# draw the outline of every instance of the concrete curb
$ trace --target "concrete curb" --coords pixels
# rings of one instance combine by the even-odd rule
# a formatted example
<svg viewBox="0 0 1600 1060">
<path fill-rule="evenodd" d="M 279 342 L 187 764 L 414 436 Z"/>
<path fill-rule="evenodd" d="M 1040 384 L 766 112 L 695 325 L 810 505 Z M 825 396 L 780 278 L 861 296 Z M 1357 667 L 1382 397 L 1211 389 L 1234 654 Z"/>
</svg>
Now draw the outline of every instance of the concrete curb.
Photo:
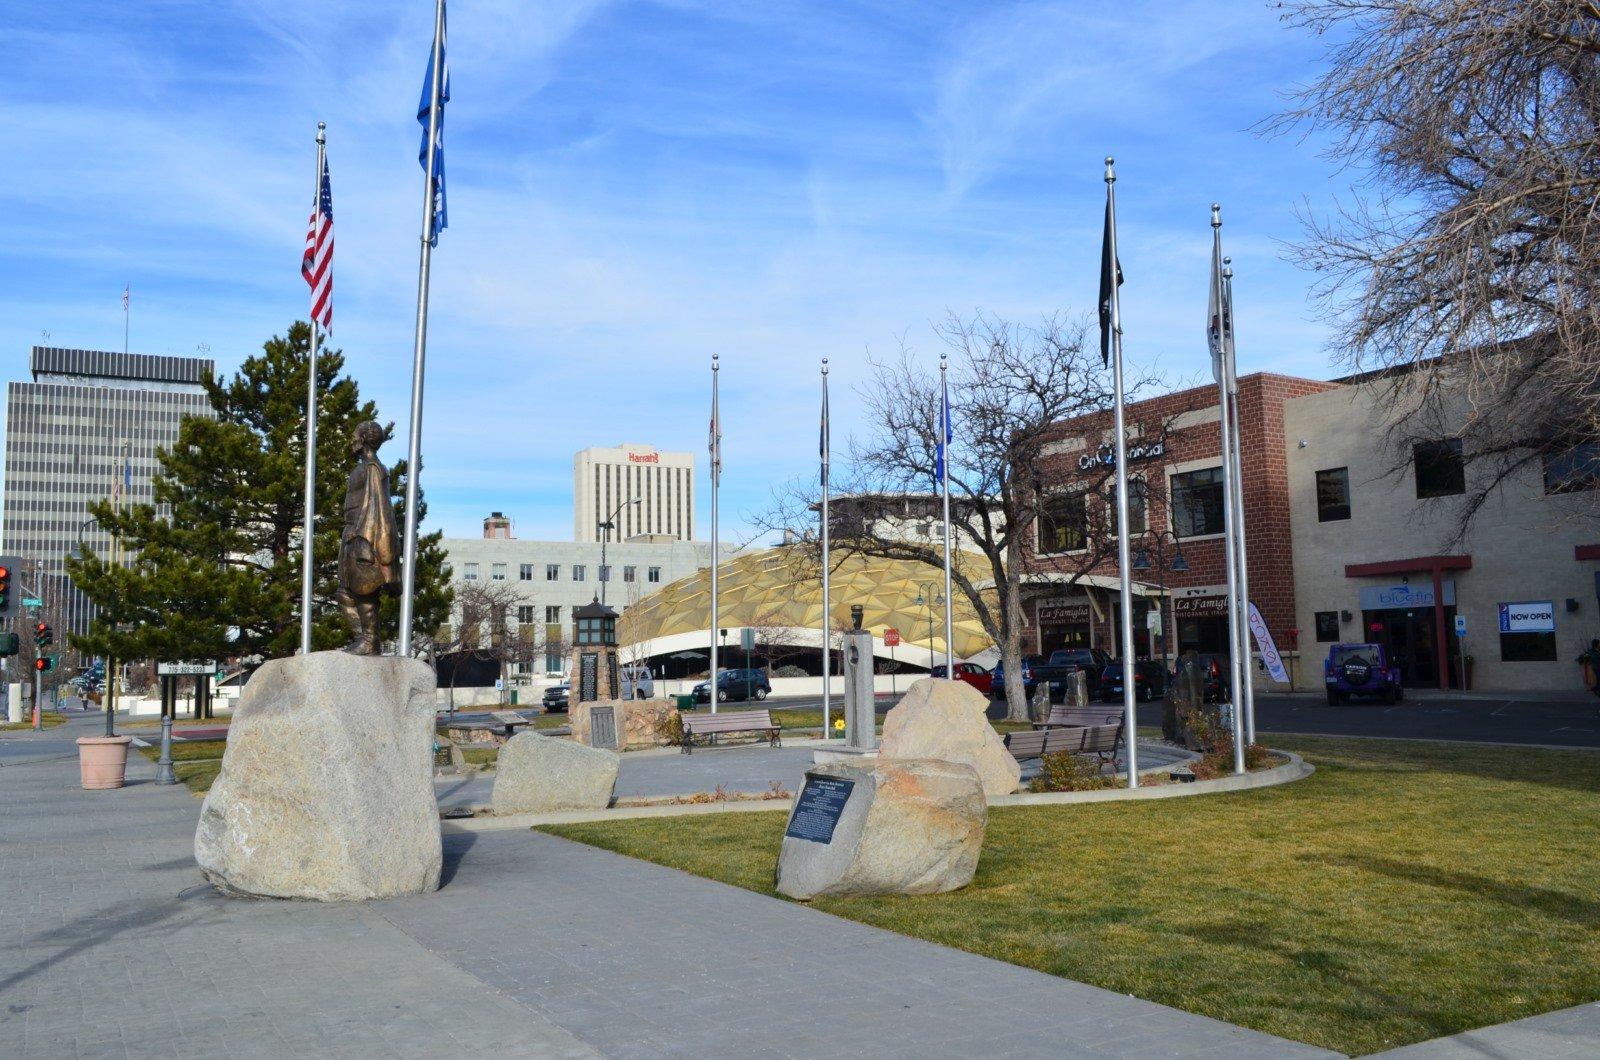
<svg viewBox="0 0 1600 1060">
<path fill-rule="evenodd" d="M 989 801 L 990 807 L 1050 805 L 1159 799 L 1250 790 L 1280 785 L 1302 779 L 1314 772 L 1315 768 L 1296 755 L 1287 751 L 1273 750 L 1291 760 L 1283 765 L 1259 772 L 1186 783 L 1179 782 L 1133 789 L 1119 788 L 1075 792 L 1017 793 L 995 797 Z"/>
<path fill-rule="evenodd" d="M 440 826 L 443 834 L 468 833 L 529 828 L 544 825 L 600 822 L 618 820 L 713 814 L 789 811 L 793 799 L 773 800 L 739 800 L 705 803 L 640 805 L 591 810 L 558 811 L 549 813 L 443 819 Z M 1296 781 L 1312 774 L 1315 768 L 1288 751 L 1274 751 L 1291 759 L 1286 764 L 1264 771 L 1189 783 L 1176 783 L 1133 789 L 1109 789 L 1079 792 L 1023 793 L 999 796 L 989 800 L 990 807 L 1051 805 L 1172 798 L 1258 789 Z"/>
</svg>

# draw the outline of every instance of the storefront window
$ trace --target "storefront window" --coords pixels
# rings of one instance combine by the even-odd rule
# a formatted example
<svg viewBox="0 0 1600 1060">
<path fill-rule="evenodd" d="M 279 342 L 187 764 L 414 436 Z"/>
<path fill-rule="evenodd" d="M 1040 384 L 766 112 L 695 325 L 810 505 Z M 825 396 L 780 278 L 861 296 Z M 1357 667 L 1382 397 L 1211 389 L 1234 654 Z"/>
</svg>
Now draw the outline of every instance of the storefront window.
<svg viewBox="0 0 1600 1060">
<path fill-rule="evenodd" d="M 1314 614 L 1316 641 L 1321 642 L 1335 642 L 1339 640 L 1339 617 L 1336 611 L 1321 611 Z"/>
<path fill-rule="evenodd" d="M 1043 498 L 1038 523 L 1038 549 L 1041 554 L 1064 553 L 1083 549 L 1086 545 L 1086 514 L 1084 493 L 1080 491 L 1051 493 Z"/>
<path fill-rule="evenodd" d="M 1501 660 L 1507 662 L 1553 662 L 1558 660 L 1555 632 L 1511 632 L 1500 634 Z"/>
<path fill-rule="evenodd" d="M 1178 537 L 1189 537 L 1223 533 L 1224 527 L 1224 511 L 1222 471 L 1220 467 L 1175 474 L 1171 479 L 1173 530 Z"/>
</svg>

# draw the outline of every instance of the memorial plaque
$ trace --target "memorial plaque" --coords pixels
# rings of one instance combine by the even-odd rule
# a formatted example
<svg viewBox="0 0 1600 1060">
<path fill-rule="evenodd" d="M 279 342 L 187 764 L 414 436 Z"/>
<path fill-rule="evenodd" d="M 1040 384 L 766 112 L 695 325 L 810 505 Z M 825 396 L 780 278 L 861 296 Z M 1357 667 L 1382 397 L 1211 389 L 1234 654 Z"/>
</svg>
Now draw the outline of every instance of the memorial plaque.
<svg viewBox="0 0 1600 1060">
<path fill-rule="evenodd" d="M 615 708 L 610 706 L 602 707 L 590 708 L 590 746 L 612 750 L 617 750 L 617 736 Z"/>
<path fill-rule="evenodd" d="M 606 652 L 609 683 L 609 698 L 615 699 L 623 697 L 619 676 L 618 660 L 615 653 Z"/>
<path fill-rule="evenodd" d="M 598 678 L 598 655 L 594 653 L 583 653 L 580 657 L 580 670 L 578 692 L 578 702 L 592 702 L 598 698 L 597 682 Z"/>
<path fill-rule="evenodd" d="M 854 781 L 840 778 L 808 775 L 785 834 L 789 837 L 822 844 L 831 844 L 836 825 L 854 786 Z"/>
</svg>

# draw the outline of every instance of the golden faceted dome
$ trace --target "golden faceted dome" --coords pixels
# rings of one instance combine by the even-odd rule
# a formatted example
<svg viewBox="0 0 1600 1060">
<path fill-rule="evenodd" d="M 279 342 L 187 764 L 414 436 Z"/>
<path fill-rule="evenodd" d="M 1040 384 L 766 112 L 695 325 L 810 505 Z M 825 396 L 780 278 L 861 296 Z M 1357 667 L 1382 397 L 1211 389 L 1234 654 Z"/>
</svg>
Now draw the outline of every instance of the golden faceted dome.
<svg viewBox="0 0 1600 1060">
<path fill-rule="evenodd" d="M 749 553 L 723 562 L 719 569 L 719 625 L 731 632 L 748 626 L 771 633 L 778 629 L 815 630 L 821 626 L 822 592 L 819 558 L 806 546 L 787 546 Z M 929 601 L 943 592 L 943 570 L 919 562 L 834 553 L 830 578 L 831 627 L 836 631 L 851 628 L 850 607 L 858 603 L 864 610 L 863 626 L 881 641 L 886 629 L 897 628 L 904 648 L 926 651 L 929 646 Z M 618 640 L 625 646 L 694 634 L 703 641 L 709 624 L 710 572 L 708 568 L 670 584 L 626 610 L 618 624 Z M 993 644 L 964 594 L 956 588 L 953 620 L 956 658 L 971 658 Z M 957 556 L 958 567 L 979 583 L 989 581 L 987 568 L 980 556 L 965 553 Z M 935 602 L 932 606 L 932 648 L 937 655 L 945 651 L 943 605 Z"/>
</svg>

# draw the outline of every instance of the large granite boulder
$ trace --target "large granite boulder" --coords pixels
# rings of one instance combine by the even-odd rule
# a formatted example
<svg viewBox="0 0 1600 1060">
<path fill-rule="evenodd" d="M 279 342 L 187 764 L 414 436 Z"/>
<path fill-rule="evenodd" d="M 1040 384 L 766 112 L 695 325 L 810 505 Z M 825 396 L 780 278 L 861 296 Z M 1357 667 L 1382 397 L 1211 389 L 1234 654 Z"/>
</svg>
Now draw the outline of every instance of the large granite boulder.
<svg viewBox="0 0 1600 1060">
<path fill-rule="evenodd" d="M 491 801 L 492 811 L 498 815 L 543 812 L 568 809 L 602 809 L 608 807 L 612 798 L 620 763 L 620 755 L 613 751 L 584 746 L 571 740 L 551 738 L 534 732 L 522 732 L 511 738 L 499 752 Z"/>
<path fill-rule="evenodd" d="M 885 717 L 879 752 L 880 759 L 937 759 L 971 765 L 980 777 L 986 798 L 1013 793 L 1020 783 L 1020 767 L 986 717 L 988 703 L 984 696 L 965 682 L 925 678 L 914 682 L 901 700 Z"/>
<path fill-rule="evenodd" d="M 205 877 L 222 891 L 239 895 L 328 901 L 373 899 L 428 892 L 438 888 L 442 859 L 439 818 L 432 777 L 435 680 L 430 666 L 418 660 L 320 652 L 269 661 L 252 676 L 233 715 L 221 770 L 205 800 L 195 840 L 195 857 Z"/>
<path fill-rule="evenodd" d="M 935 760 L 879 760 L 874 763 L 827 763 L 807 771 L 806 786 L 791 813 L 779 855 L 776 887 L 779 893 L 804 901 L 816 897 L 941 893 L 970 884 L 979 859 L 986 825 L 987 805 L 977 772 L 969 765 Z"/>
<path fill-rule="evenodd" d="M 622 699 L 593 702 L 572 702 L 568 714 L 572 739 L 580 744 L 596 746 L 592 720 L 594 710 L 610 711 L 612 716 L 611 730 L 616 736 L 615 750 L 626 751 L 653 748 L 672 744 L 681 731 L 676 708 L 670 700 L 656 700 Z"/>
</svg>

